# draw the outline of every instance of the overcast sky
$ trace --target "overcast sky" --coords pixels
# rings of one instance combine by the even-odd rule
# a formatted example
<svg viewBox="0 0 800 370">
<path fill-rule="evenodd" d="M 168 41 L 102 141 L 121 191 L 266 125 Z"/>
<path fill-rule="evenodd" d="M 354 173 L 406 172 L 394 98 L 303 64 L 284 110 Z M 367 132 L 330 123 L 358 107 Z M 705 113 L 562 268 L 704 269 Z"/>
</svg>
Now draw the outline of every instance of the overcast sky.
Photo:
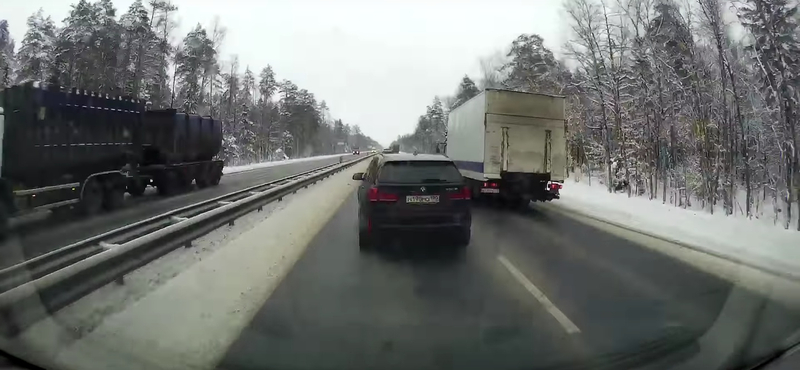
<svg viewBox="0 0 800 370">
<path fill-rule="evenodd" d="M 177 17 L 180 27 L 173 36 L 176 42 L 197 22 L 209 27 L 216 15 L 228 31 L 222 52 L 223 64 L 234 54 L 239 55 L 242 72 L 247 65 L 256 72 L 268 64 L 272 65 L 279 79 L 288 79 L 314 93 L 318 100 L 325 100 L 330 108 L 332 116 L 352 125 L 358 124 L 366 134 L 386 145 L 398 136 L 412 131 L 418 118 L 435 95 L 452 95 L 465 72 L 478 81 L 480 58 L 505 50 L 514 38 L 522 33 L 537 33 L 544 37 L 546 45 L 557 52 L 566 40 L 566 28 L 563 24 L 561 0 L 407 0 L 403 1 L 355 0 L 172 0 L 179 8 Z M 40 7 L 60 25 L 75 0 L 3 0 L 0 18 L 8 19 L 12 36 L 19 44 L 25 31 L 25 19 Z M 114 0 L 120 16 L 134 0 Z"/>
</svg>

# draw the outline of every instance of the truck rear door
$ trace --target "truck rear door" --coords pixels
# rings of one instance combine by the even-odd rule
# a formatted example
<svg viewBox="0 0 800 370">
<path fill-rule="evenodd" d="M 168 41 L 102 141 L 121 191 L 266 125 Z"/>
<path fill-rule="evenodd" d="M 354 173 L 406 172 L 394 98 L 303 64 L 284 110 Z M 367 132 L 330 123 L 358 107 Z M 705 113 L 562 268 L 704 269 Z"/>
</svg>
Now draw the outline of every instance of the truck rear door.
<svg viewBox="0 0 800 370">
<path fill-rule="evenodd" d="M 503 172 L 538 173 L 550 173 L 552 166 L 552 146 L 553 130 L 547 126 L 531 123 L 536 118 L 508 116 L 489 114 L 487 118 L 485 153 L 487 173 L 498 175 Z"/>
</svg>

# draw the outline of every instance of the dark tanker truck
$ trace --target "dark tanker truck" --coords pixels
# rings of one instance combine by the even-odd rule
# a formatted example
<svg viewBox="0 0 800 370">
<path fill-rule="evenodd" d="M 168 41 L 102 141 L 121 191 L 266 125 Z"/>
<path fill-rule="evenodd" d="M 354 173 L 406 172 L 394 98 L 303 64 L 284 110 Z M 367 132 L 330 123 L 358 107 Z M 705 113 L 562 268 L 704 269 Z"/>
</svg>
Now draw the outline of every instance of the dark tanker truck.
<svg viewBox="0 0 800 370">
<path fill-rule="evenodd" d="M 8 218 L 33 211 L 71 209 L 89 215 L 122 207 L 126 191 L 132 196 L 142 196 L 147 186 L 153 186 L 163 196 L 191 189 L 193 182 L 199 188 L 218 185 L 222 174 L 223 162 L 214 158 L 221 148 L 222 130 L 220 121 L 174 110 L 147 110 L 145 101 L 129 98 L 103 95 L 83 90 L 67 89 L 35 83 L 28 83 L 0 90 L 0 236 L 6 235 Z"/>
</svg>

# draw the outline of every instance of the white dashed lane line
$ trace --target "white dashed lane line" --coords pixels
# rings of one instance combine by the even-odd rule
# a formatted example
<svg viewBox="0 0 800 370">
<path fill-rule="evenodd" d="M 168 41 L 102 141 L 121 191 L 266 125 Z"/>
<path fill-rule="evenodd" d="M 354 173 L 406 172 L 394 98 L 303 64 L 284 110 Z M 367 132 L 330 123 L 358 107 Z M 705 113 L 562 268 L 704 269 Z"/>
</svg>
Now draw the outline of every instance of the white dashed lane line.
<svg viewBox="0 0 800 370">
<path fill-rule="evenodd" d="M 503 255 L 498 255 L 497 259 L 526 290 L 555 318 L 568 334 L 574 334 L 582 332 L 565 314 L 548 299 L 544 293 L 540 290 Z"/>
</svg>

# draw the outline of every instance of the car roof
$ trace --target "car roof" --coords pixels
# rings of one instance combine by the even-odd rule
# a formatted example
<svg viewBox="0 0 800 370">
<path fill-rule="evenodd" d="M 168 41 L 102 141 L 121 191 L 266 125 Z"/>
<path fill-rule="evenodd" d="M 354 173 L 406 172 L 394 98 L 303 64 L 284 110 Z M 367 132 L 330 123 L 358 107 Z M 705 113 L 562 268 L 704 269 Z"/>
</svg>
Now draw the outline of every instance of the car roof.
<svg viewBox="0 0 800 370">
<path fill-rule="evenodd" d="M 384 162 L 411 161 L 430 161 L 453 162 L 450 158 L 440 154 L 421 154 L 399 153 L 394 153 L 390 154 L 386 153 L 388 154 L 383 154 Z"/>
</svg>

